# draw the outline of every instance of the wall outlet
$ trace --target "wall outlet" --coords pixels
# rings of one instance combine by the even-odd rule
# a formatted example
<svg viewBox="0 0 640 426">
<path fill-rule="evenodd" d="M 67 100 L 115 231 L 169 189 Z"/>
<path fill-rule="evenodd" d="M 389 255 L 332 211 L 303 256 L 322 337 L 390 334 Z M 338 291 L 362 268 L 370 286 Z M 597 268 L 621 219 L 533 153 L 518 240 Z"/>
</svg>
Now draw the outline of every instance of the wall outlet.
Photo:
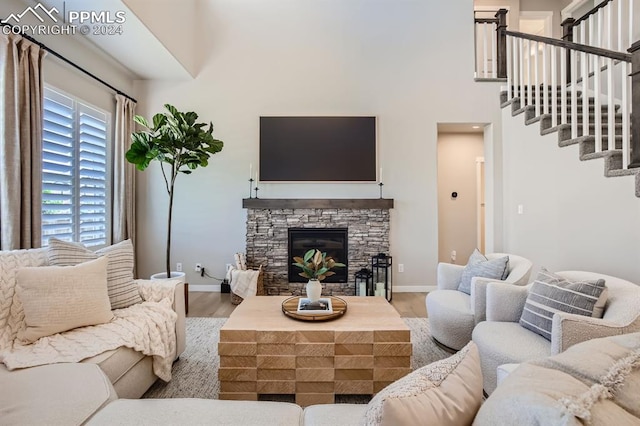
<svg viewBox="0 0 640 426">
<path fill-rule="evenodd" d="M 455 262 L 457 258 L 457 254 L 456 250 L 452 250 L 451 255 L 451 261 L 454 262 Z"/>
<path fill-rule="evenodd" d="M 179 263 L 176 263 L 176 271 L 178 272 L 182 272 L 183 270 L 183 266 L 181 262 L 177 262 Z"/>
<path fill-rule="evenodd" d="M 404 271 L 404 264 L 398 264 L 398 271 L 399 273 L 403 273 Z"/>
<path fill-rule="evenodd" d="M 201 272 L 202 268 L 202 264 L 200 263 L 196 263 L 195 266 L 195 272 Z"/>
<path fill-rule="evenodd" d="M 517 212 L 520 216 L 521 215 L 524 213 L 524 206 L 521 204 L 520 203 L 517 207 Z"/>
</svg>

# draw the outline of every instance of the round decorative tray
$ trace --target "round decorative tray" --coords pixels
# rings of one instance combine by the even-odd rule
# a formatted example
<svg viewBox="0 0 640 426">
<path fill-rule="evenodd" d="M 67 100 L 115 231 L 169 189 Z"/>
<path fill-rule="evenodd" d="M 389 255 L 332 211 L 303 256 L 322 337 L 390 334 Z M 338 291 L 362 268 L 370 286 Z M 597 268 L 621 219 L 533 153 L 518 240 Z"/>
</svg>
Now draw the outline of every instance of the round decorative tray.
<svg viewBox="0 0 640 426">
<path fill-rule="evenodd" d="M 300 296 L 294 296 L 284 300 L 282 304 L 282 310 L 285 315 L 296 320 L 307 321 L 324 321 L 333 320 L 342 316 L 347 312 L 347 304 L 345 300 L 335 296 L 331 296 L 321 297 L 324 299 L 330 299 L 333 313 L 319 313 L 315 314 L 309 313 L 302 314 L 298 313 L 298 305 L 301 298 Z"/>
</svg>

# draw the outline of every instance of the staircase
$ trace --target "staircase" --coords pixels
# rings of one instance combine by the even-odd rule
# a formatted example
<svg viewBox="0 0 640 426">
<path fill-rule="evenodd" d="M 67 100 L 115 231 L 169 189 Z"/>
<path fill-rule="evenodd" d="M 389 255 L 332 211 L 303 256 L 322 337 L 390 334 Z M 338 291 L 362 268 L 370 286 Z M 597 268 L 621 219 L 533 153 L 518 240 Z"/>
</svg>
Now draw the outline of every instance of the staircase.
<svg viewBox="0 0 640 426">
<path fill-rule="evenodd" d="M 610 147 L 608 143 L 609 123 L 609 105 L 600 106 L 602 145 L 601 151 L 596 149 L 595 123 L 596 119 L 595 101 L 594 97 L 588 97 L 588 116 L 583 115 L 583 100 L 582 92 L 578 92 L 577 101 L 577 137 L 572 137 L 571 118 L 571 105 L 570 93 L 567 92 L 567 123 L 554 125 L 550 105 L 536 104 L 534 99 L 529 103 L 526 96 L 527 90 L 519 91 L 524 87 L 517 87 L 517 91 L 526 95 L 522 98 L 516 97 L 509 100 L 506 89 L 500 93 L 501 108 L 511 108 L 512 117 L 522 116 L 526 125 L 539 124 L 541 136 L 556 133 L 558 146 L 563 147 L 579 144 L 579 160 L 584 161 L 598 159 L 604 159 L 604 177 L 610 177 L 627 176 L 631 175 L 635 176 L 635 195 L 640 198 L 640 168 L 623 168 L 623 140 L 622 135 L 623 117 L 618 104 L 613 107 L 615 112 L 613 121 L 615 129 L 614 145 Z M 561 107 L 557 107 L 555 123 L 561 123 Z M 584 117 L 588 117 L 588 132 L 584 132 Z M 556 89 L 559 98 L 562 91 L 561 87 Z M 539 115 L 540 105 L 545 113 Z M 553 89 L 549 88 L 549 92 Z"/>
<path fill-rule="evenodd" d="M 516 32 L 507 30 L 506 10 L 502 9 L 496 12 L 495 19 L 476 19 L 476 36 L 487 34 L 487 25 L 494 25 L 496 34 L 491 36 L 490 42 L 496 46 L 491 49 L 486 48 L 487 42 L 483 41 L 482 61 L 476 60 L 476 76 L 478 81 L 496 80 L 507 81 L 500 94 L 501 108 L 511 108 L 511 116 L 522 115 L 526 125 L 538 124 L 541 136 L 556 133 L 559 147 L 564 147 L 578 144 L 580 161 L 603 159 L 605 177 L 635 176 L 635 195 L 640 198 L 640 41 L 633 42 L 632 19 L 624 18 L 626 13 L 633 13 L 632 0 L 605 0 L 578 20 L 568 19 L 563 23 L 564 40 Z M 493 74 L 489 75 L 483 69 L 491 69 Z"/>
</svg>

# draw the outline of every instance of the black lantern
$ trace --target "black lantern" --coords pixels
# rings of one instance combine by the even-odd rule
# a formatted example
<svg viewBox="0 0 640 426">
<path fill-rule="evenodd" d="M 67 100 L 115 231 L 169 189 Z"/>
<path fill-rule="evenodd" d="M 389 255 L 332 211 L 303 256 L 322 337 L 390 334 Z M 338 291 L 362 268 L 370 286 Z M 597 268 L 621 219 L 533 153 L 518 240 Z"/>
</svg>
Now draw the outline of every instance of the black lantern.
<svg viewBox="0 0 640 426">
<path fill-rule="evenodd" d="M 392 257 L 380 252 L 379 254 L 372 257 L 373 295 L 385 297 L 388 301 L 392 301 Z"/>
<path fill-rule="evenodd" d="M 366 296 L 373 295 L 372 286 L 372 277 L 373 275 L 370 270 L 366 268 L 363 268 L 355 273 L 355 296 Z"/>
</svg>

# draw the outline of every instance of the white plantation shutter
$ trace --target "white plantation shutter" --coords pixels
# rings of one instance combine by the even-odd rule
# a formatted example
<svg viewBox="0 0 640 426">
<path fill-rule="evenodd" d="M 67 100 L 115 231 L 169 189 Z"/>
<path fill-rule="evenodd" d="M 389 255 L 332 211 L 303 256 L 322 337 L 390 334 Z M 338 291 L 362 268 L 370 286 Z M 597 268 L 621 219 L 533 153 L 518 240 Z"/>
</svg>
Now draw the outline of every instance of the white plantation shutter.
<svg viewBox="0 0 640 426">
<path fill-rule="evenodd" d="M 107 155 L 106 151 L 107 135 L 107 126 L 106 115 L 83 105 L 78 105 L 79 142 L 79 229 L 78 240 L 87 246 L 100 245 L 106 244 L 107 232 L 107 196 L 106 192 L 107 166 Z"/>
<path fill-rule="evenodd" d="M 72 100 L 49 90 L 45 88 L 44 105 L 43 146 L 43 163 L 42 232 L 43 246 L 47 244 L 49 236 L 54 236 L 69 241 L 73 240 L 74 234 L 74 204 L 73 200 L 75 151 L 74 112 Z"/>
<path fill-rule="evenodd" d="M 107 114 L 47 87 L 44 94 L 43 191 L 42 224 L 42 245 L 46 246 L 51 235 L 66 241 L 78 241 L 88 246 L 104 245 L 108 243 L 109 212 L 107 187 L 108 171 L 108 158 L 107 149 L 109 118 Z"/>
</svg>

